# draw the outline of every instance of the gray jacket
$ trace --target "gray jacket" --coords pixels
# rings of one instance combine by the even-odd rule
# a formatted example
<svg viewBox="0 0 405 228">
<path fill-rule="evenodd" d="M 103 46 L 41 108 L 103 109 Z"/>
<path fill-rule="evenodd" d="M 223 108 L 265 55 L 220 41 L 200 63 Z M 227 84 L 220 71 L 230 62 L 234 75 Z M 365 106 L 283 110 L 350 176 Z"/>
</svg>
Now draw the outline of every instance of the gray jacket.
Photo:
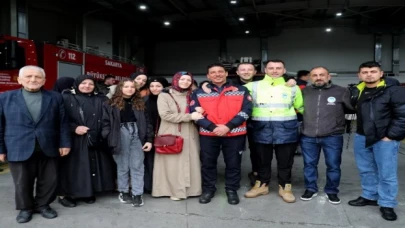
<svg viewBox="0 0 405 228">
<path fill-rule="evenodd" d="M 302 92 L 304 101 L 303 127 L 302 134 L 311 137 L 320 137 L 338 134 L 343 134 L 345 129 L 345 110 L 354 110 L 350 103 L 350 93 L 348 89 L 334 84 L 330 84 L 321 89 L 315 87 L 311 85 L 304 88 Z"/>
</svg>

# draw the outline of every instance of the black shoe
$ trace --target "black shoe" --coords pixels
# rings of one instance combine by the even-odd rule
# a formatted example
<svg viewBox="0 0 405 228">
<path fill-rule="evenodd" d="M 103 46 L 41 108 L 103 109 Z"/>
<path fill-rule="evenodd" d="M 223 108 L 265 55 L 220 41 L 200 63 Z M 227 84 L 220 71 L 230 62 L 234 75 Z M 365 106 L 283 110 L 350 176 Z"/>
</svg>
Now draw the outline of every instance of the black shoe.
<svg viewBox="0 0 405 228">
<path fill-rule="evenodd" d="M 17 222 L 20 223 L 25 223 L 29 222 L 32 218 L 33 211 L 31 210 L 21 210 L 16 218 Z"/>
<path fill-rule="evenodd" d="M 207 203 L 211 202 L 211 200 L 214 196 L 214 192 L 203 192 L 201 196 L 199 198 L 199 203 L 203 204 L 207 204 Z"/>
<path fill-rule="evenodd" d="M 56 218 L 58 215 L 56 211 L 49 206 L 43 206 L 35 210 L 37 212 L 41 214 L 44 218 L 51 219 Z"/>
<path fill-rule="evenodd" d="M 299 198 L 304 201 L 308 201 L 312 199 L 318 195 L 316 194 L 318 193 L 314 192 L 308 190 L 305 190 L 304 194 Z"/>
<path fill-rule="evenodd" d="M 396 213 L 395 213 L 393 208 L 384 207 L 380 207 L 380 212 L 382 213 L 382 217 L 386 220 L 390 221 L 394 221 L 398 218 L 397 217 Z"/>
<path fill-rule="evenodd" d="M 294 155 L 297 156 L 301 156 L 303 154 L 301 152 L 297 150 L 298 151 L 295 151 Z"/>
<path fill-rule="evenodd" d="M 228 199 L 228 203 L 232 205 L 235 205 L 239 204 L 240 200 L 238 195 L 237 192 L 238 191 L 230 190 L 226 190 L 226 194 Z"/>
<path fill-rule="evenodd" d="M 137 207 L 143 206 L 144 205 L 143 196 L 141 195 L 134 195 L 136 196 L 132 196 L 132 206 Z"/>
<path fill-rule="evenodd" d="M 349 201 L 348 204 L 352 206 L 365 206 L 369 205 L 374 206 L 378 206 L 377 201 L 373 200 L 369 200 L 364 198 L 360 196 L 360 197 L 357 198 L 357 199 Z"/>
<path fill-rule="evenodd" d="M 92 204 L 95 203 L 96 199 L 95 196 L 91 196 L 93 197 L 84 198 L 83 201 L 88 204 Z"/>
<path fill-rule="evenodd" d="M 327 197 L 329 202 L 332 204 L 340 204 L 341 202 L 342 201 L 338 198 L 337 194 L 326 194 L 326 198 Z"/>
<path fill-rule="evenodd" d="M 257 179 L 257 175 L 254 175 L 254 172 L 250 172 L 249 174 L 248 172 L 248 176 L 250 183 L 251 186 L 254 186 Z"/>
<path fill-rule="evenodd" d="M 121 203 L 132 203 L 131 193 L 130 195 L 130 193 L 120 192 L 119 195 L 119 197 L 118 197 Z"/>
<path fill-rule="evenodd" d="M 58 198 L 58 202 L 65 207 L 70 207 L 70 208 L 74 207 L 78 206 L 77 205 L 74 199 L 70 197 L 66 196 L 63 198 Z"/>
</svg>

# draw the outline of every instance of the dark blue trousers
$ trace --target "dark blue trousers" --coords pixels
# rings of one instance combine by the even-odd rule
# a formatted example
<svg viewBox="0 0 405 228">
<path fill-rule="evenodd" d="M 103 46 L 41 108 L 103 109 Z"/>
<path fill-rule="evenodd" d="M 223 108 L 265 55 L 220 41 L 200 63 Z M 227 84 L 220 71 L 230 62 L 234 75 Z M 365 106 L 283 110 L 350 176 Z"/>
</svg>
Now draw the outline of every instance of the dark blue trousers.
<svg viewBox="0 0 405 228">
<path fill-rule="evenodd" d="M 242 153 L 245 147 L 246 135 L 240 135 L 242 136 L 227 137 L 205 136 L 200 136 L 200 141 L 202 169 L 202 188 L 203 192 L 215 192 L 216 188 L 215 186 L 217 178 L 217 161 L 221 150 L 222 150 L 225 164 L 226 164 L 225 173 L 225 190 L 237 190 L 240 188 L 241 172 L 241 163 Z"/>
</svg>

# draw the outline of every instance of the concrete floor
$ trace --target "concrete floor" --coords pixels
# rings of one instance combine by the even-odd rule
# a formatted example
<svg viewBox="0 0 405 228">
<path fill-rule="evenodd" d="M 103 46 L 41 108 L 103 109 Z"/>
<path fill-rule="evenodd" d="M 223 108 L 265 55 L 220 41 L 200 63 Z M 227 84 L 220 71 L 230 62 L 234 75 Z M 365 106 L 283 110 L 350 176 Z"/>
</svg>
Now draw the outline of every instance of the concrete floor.
<svg viewBox="0 0 405 228">
<path fill-rule="evenodd" d="M 220 160 L 218 191 L 210 204 L 202 205 L 198 203 L 198 198 L 191 198 L 184 201 L 174 202 L 166 198 L 153 198 L 148 195 L 145 196 L 145 205 L 140 208 L 135 208 L 129 205 L 121 204 L 117 198 L 117 194 L 109 194 L 98 197 L 96 204 L 88 205 L 81 203 L 75 208 L 65 208 L 56 202 L 52 204 L 59 214 L 58 218 L 51 220 L 44 219 L 39 214 L 35 215 L 30 223 L 24 224 L 17 224 L 15 218 L 18 212 L 14 208 L 14 189 L 10 173 L 0 175 L 0 228 L 25 227 L 89 228 L 131 227 L 154 228 L 167 227 L 186 228 L 212 228 L 216 227 L 223 228 L 245 228 L 249 227 L 260 228 L 264 227 L 283 228 L 290 228 L 313 227 L 319 228 L 352 227 L 364 228 L 369 227 L 378 228 L 382 227 L 401 228 L 405 227 L 405 148 L 401 149 L 399 160 L 400 187 L 398 197 L 399 205 L 396 211 L 399 218 L 396 222 L 385 221 L 380 215 L 379 208 L 370 206 L 359 208 L 349 206 L 347 202 L 358 197 L 361 191 L 358 174 L 354 161 L 352 146 L 343 152 L 342 176 L 339 195 L 342 201 L 341 205 L 332 205 L 325 198 L 322 192 L 310 202 L 304 202 L 298 199 L 304 191 L 304 187 L 302 170 L 303 166 L 302 157 L 296 157 L 293 172 L 293 190 L 297 199 L 297 203 L 289 204 L 283 202 L 277 193 L 277 185 L 275 181 L 271 183 L 269 195 L 251 199 L 246 199 L 242 197 L 239 205 L 233 206 L 228 204 L 223 188 L 224 184 L 223 178 L 224 174 L 222 158 Z M 243 161 L 243 171 L 242 186 L 239 191 L 240 197 L 249 189 L 247 175 L 250 169 L 249 154 L 245 153 Z M 325 182 L 325 166 L 322 157 L 319 168 L 320 174 L 319 186 L 323 186 Z M 272 180 L 276 180 L 276 175 L 274 171 Z"/>
</svg>

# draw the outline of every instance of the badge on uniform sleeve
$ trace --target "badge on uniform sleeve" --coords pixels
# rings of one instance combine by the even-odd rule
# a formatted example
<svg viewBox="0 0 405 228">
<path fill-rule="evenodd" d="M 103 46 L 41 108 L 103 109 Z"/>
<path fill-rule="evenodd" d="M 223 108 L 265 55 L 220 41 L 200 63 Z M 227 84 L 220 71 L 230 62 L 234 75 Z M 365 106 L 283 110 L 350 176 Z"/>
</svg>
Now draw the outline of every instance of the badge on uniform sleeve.
<svg viewBox="0 0 405 228">
<path fill-rule="evenodd" d="M 192 106 L 196 103 L 195 102 L 193 99 L 190 103 L 190 106 Z"/>
<path fill-rule="evenodd" d="M 252 101 L 252 97 L 249 95 L 248 94 L 247 99 L 250 101 Z"/>
</svg>

